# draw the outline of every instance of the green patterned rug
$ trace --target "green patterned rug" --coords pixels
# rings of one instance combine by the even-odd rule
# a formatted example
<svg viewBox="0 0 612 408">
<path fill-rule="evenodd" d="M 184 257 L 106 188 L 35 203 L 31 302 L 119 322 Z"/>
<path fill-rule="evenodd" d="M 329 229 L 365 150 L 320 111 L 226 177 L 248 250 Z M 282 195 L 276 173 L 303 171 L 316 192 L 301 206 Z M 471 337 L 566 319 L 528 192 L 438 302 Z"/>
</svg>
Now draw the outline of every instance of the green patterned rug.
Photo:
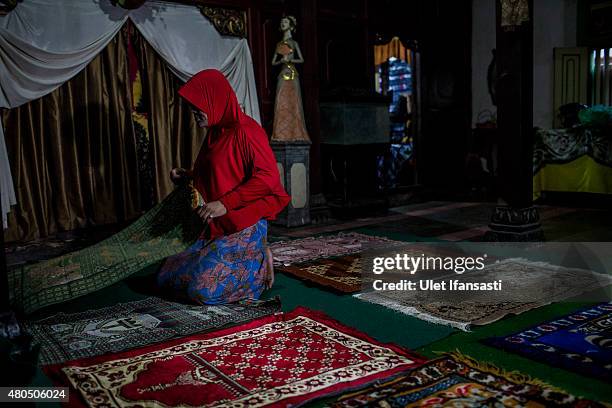
<svg viewBox="0 0 612 408">
<path fill-rule="evenodd" d="M 169 196 L 125 229 L 103 241 L 87 248 L 53 259 L 30 265 L 25 265 L 10 271 L 8 275 L 13 308 L 24 313 L 31 313 L 43 307 L 76 298 L 108 286 L 144 268 L 182 251 L 194 243 L 203 230 L 202 223 L 192 210 L 193 191 L 190 187 L 176 188 Z"/>
</svg>

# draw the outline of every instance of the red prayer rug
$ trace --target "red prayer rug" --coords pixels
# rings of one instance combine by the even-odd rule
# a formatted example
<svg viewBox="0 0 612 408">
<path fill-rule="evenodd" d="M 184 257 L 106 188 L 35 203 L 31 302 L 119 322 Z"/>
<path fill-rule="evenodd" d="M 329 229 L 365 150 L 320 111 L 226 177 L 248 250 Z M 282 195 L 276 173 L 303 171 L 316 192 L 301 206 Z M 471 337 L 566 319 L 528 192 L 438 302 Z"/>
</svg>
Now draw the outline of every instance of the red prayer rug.
<svg viewBox="0 0 612 408">
<path fill-rule="evenodd" d="M 380 343 L 357 331 L 332 320 L 322 313 L 299 307 L 292 312 L 258 319 L 243 325 L 210 333 L 198 335 L 122 353 L 72 361 L 63 365 L 47 366 L 45 371 L 58 382 L 65 382 L 67 377 L 70 383 L 78 392 L 72 392 L 69 406 L 83 406 L 84 401 L 89 407 L 122 407 L 126 406 L 203 407 L 281 407 L 298 405 L 319 397 L 328 396 L 369 384 L 422 364 L 424 359 L 399 347 Z"/>
</svg>

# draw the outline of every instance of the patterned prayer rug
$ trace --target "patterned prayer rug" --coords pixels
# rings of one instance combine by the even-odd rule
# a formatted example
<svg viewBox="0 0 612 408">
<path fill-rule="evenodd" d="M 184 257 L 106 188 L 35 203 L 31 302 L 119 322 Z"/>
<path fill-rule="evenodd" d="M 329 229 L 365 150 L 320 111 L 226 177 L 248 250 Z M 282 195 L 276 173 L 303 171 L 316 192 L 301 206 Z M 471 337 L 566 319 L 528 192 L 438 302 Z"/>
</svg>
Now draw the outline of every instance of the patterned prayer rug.
<svg viewBox="0 0 612 408">
<path fill-rule="evenodd" d="M 60 314 L 34 322 L 28 322 L 23 325 L 25 329 L 41 347 L 39 363 L 43 365 L 53 364 L 71 360 L 122 351 L 192 334 L 214 330 L 280 312 L 280 300 L 260 301 L 250 304 L 243 304 L 208 306 L 189 305 L 171 302 L 155 297 L 151 297 L 143 300 L 118 304 L 114 306 L 73 314 Z"/>
<path fill-rule="evenodd" d="M 342 396 L 332 407 L 336 408 L 373 407 L 388 408 L 427 406 L 428 407 L 547 407 L 554 406 L 577 407 L 604 407 L 603 404 L 579 398 L 515 372 L 507 373 L 491 365 L 478 362 L 467 357 L 455 354 L 446 356 L 426 363 L 407 374 L 389 381 L 377 383 L 359 391 Z"/>
<path fill-rule="evenodd" d="M 612 383 L 612 303 L 602 303 L 595 306 L 583 309 L 556 319 L 539 324 L 506 336 L 484 339 L 485 343 L 504 350 L 514 352 L 545 363 L 574 371 Z"/>
<path fill-rule="evenodd" d="M 423 359 L 397 346 L 382 344 L 317 312 L 302 308 L 298 308 L 291 313 L 265 317 L 243 325 L 206 334 L 202 334 L 118 354 L 73 361 L 63 365 L 47 366 L 45 370 L 57 383 L 68 380 L 77 391 L 70 400 L 70 405 L 80 405 L 79 394 L 90 407 L 148 406 L 247 407 L 277 407 L 296 406 L 318 397 L 334 395 L 345 389 L 363 386 L 422 364 Z"/>
<path fill-rule="evenodd" d="M 192 204 L 194 199 L 193 190 L 189 188 L 177 188 L 165 199 L 125 229 L 103 241 L 88 248 L 46 261 L 13 269 L 8 274 L 12 307 L 25 313 L 30 313 L 43 307 L 72 299 L 106 287 L 146 267 L 156 263 L 187 248 L 198 238 L 203 228 L 201 223 L 192 210 Z"/>
<path fill-rule="evenodd" d="M 372 257 L 377 256 L 392 256 L 398 252 L 409 255 L 419 256 L 427 252 L 428 248 L 422 245 L 410 243 L 394 242 L 392 241 L 389 246 L 385 246 L 374 253 L 360 253 L 340 257 L 319 259 L 287 265 L 277 266 L 276 270 L 293 276 L 306 281 L 310 282 L 345 293 L 354 293 L 362 290 L 363 279 L 367 277 L 363 273 L 364 266 L 372 264 Z M 386 248 L 392 248 L 395 247 L 395 251 L 390 251 Z"/>
<path fill-rule="evenodd" d="M 328 258 L 305 262 L 293 265 L 283 266 L 277 267 L 276 270 L 296 277 L 311 282 L 346 293 L 352 293 L 360 291 L 362 287 L 362 280 L 361 276 L 362 264 L 362 257 L 358 254 L 341 257 Z"/>
<path fill-rule="evenodd" d="M 383 237 L 378 237 L 353 232 L 349 233 L 341 233 L 318 237 L 311 237 L 287 241 L 280 241 L 272 243 L 269 246 L 273 254 L 274 264 L 278 266 L 285 265 L 285 266 L 317 259 L 348 255 L 375 249 L 385 249 L 407 244 L 404 242 L 396 241 Z"/>
<path fill-rule="evenodd" d="M 555 302 L 562 301 L 612 284 L 612 276 L 585 270 L 567 268 L 540 262 L 534 262 L 523 259 L 507 259 L 507 260 L 490 264 L 480 271 L 476 270 L 464 275 L 472 282 L 492 282 L 499 281 L 520 285 L 520 291 L 516 290 L 512 292 L 515 296 L 510 302 L 507 295 L 503 301 L 496 302 L 489 291 L 474 295 L 470 301 L 460 300 L 454 291 L 442 291 L 434 297 L 427 291 L 381 291 L 362 293 L 354 296 L 364 301 L 382 305 L 389 308 L 424 320 L 447 325 L 468 331 L 472 325 L 485 325 L 496 321 L 509 314 L 517 314 Z M 452 276 L 443 276 L 435 280 L 449 280 Z"/>
</svg>

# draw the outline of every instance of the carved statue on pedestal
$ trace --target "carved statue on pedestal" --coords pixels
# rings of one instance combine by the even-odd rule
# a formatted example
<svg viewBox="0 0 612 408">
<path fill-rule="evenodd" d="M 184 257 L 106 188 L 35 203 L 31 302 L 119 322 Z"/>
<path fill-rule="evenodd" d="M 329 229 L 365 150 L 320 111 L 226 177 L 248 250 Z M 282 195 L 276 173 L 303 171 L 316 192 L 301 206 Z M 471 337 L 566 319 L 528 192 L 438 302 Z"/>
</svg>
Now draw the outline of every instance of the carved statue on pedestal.
<svg viewBox="0 0 612 408">
<path fill-rule="evenodd" d="M 296 20 L 292 15 L 281 18 L 280 27 L 283 37 L 281 41 L 277 44 L 272 62 L 273 66 L 282 65 L 278 78 L 275 103 L 273 130 L 271 140 L 275 142 L 299 142 L 310 141 L 305 124 L 301 95 L 298 73 L 295 65 L 304 62 L 298 43 L 291 37 L 296 27 Z"/>
</svg>

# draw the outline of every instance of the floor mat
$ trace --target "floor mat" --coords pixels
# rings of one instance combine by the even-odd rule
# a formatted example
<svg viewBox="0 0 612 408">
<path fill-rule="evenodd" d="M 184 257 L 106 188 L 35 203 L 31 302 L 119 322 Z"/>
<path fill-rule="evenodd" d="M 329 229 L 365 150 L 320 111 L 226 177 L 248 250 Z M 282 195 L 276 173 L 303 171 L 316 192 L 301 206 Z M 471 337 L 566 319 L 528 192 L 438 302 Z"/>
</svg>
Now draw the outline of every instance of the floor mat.
<svg viewBox="0 0 612 408">
<path fill-rule="evenodd" d="M 68 380 L 90 407 L 116 407 L 131 404 L 157 404 L 165 406 L 246 407 L 274 407 L 299 405 L 315 398 L 336 394 L 347 388 L 363 386 L 418 366 L 424 362 L 422 358 L 397 346 L 379 343 L 360 332 L 340 324 L 319 313 L 301 307 L 290 313 L 262 318 L 240 326 L 211 333 L 189 337 L 124 353 L 73 361 L 63 365 L 49 366 L 46 371 L 58 381 Z M 69 405 L 78 405 L 82 402 L 73 397 Z"/>
<path fill-rule="evenodd" d="M 345 293 L 352 293 L 359 292 L 362 288 L 362 256 L 357 254 L 340 257 L 329 258 L 305 262 L 292 265 L 282 266 L 276 267 L 276 271 L 291 275 L 297 278 L 312 282 L 337 291 Z"/>
<path fill-rule="evenodd" d="M 276 299 L 247 305 L 197 306 L 171 302 L 155 297 L 150 297 L 146 299 L 118 304 L 114 306 L 72 314 L 61 313 L 38 321 L 24 323 L 24 329 L 33 336 L 33 341 L 40 345 L 39 363 L 45 365 L 127 350 L 196 333 L 206 332 L 279 312 L 281 307 L 280 300 Z"/>
<path fill-rule="evenodd" d="M 195 241 L 202 231 L 202 224 L 192 210 L 192 191 L 186 188 L 177 188 L 167 198 L 122 231 L 90 247 L 55 258 L 30 265 L 21 266 L 9 271 L 8 276 L 12 307 L 27 314 L 46 306 L 64 302 L 106 287 L 126 277 L 185 249 Z"/>
<path fill-rule="evenodd" d="M 464 356 L 455 354 L 446 356 L 429 362 L 405 375 L 383 383 L 379 383 L 356 392 L 341 397 L 332 407 L 337 408 L 360 407 L 411 407 L 422 406 L 501 407 L 554 406 L 577 407 L 604 407 L 603 404 L 582 399 L 516 372 L 508 373 L 489 364 L 479 362 Z"/>
<path fill-rule="evenodd" d="M 497 303 L 489 290 L 473 295 L 470 301 L 459 300 L 457 293 L 451 290 L 443 291 L 434 298 L 429 291 L 382 291 L 368 292 L 356 295 L 361 300 L 381 305 L 418 318 L 435 323 L 448 325 L 464 330 L 469 330 L 472 326 L 489 324 L 509 314 L 518 314 L 541 306 L 571 298 L 612 284 L 612 276 L 579 269 L 566 268 L 541 262 L 513 258 L 487 265 L 484 269 L 472 271 L 463 275 L 462 282 L 493 282 L 500 281 L 521 286 L 514 288 L 511 299 L 507 294 Z M 450 280 L 452 275 L 435 279 L 440 282 Z"/>
<path fill-rule="evenodd" d="M 568 314 L 556 319 L 547 321 L 507 335 L 485 339 L 484 343 L 546 363 L 597 378 L 603 381 L 612 382 L 612 350 L 610 346 L 612 342 L 612 303 L 603 303 Z"/>
<path fill-rule="evenodd" d="M 362 234 L 354 232 L 342 233 L 317 237 L 311 237 L 287 241 L 280 241 L 272 243 L 269 246 L 272 252 L 275 265 L 287 265 L 319 259 L 347 255 L 371 250 L 392 248 L 399 245 L 405 245 L 405 243 L 387 238 Z"/>
<path fill-rule="evenodd" d="M 463 353 L 481 361 L 486 361 L 506 370 L 516 370 L 534 378 L 538 378 L 549 384 L 566 390 L 572 394 L 599 401 L 612 402 L 612 390 L 609 383 L 579 374 L 496 348 L 482 343 L 484 339 L 504 334 L 516 332 L 544 321 L 553 320 L 581 309 L 594 306 L 592 302 L 574 302 L 557 303 L 529 311 L 517 316 L 509 316 L 497 322 L 484 326 L 476 326 L 472 332 L 458 332 L 422 347 L 416 349 L 416 351 L 430 358 L 437 358 L 440 352 L 451 352 L 459 350 Z"/>
</svg>

